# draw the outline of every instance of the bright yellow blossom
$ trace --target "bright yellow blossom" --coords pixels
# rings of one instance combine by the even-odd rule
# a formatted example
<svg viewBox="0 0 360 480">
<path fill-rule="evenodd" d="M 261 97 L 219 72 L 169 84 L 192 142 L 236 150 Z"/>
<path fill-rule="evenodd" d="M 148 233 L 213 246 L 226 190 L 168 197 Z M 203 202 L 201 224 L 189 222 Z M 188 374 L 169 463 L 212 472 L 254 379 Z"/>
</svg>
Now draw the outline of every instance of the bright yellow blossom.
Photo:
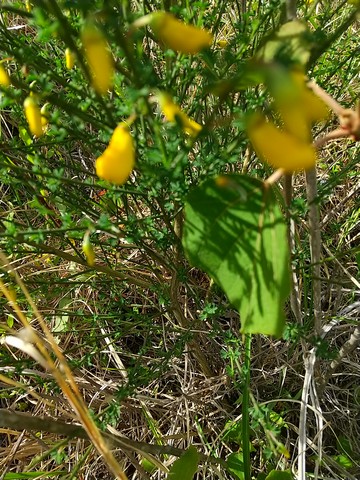
<svg viewBox="0 0 360 480">
<path fill-rule="evenodd" d="M 159 101 L 160 107 L 162 111 L 165 116 L 167 121 L 174 123 L 178 121 L 185 132 L 191 136 L 195 137 L 199 134 L 203 127 L 195 121 L 189 118 L 180 108 L 180 107 L 173 102 L 170 96 L 166 93 L 160 92 L 157 97 Z"/>
<path fill-rule="evenodd" d="M 42 115 L 41 114 L 40 108 L 34 96 L 28 96 L 24 102 L 24 108 L 25 114 L 29 127 L 30 131 L 35 137 L 39 137 L 43 135 Z"/>
<path fill-rule="evenodd" d="M 293 71 L 289 77 L 289 89 L 273 89 L 273 93 L 275 100 L 275 106 L 281 115 L 282 119 L 284 123 L 285 129 L 303 141 L 311 141 L 311 127 L 312 123 L 320 121 L 324 119 L 328 116 L 328 110 L 324 102 L 313 93 L 306 85 L 306 76 L 300 71 Z"/>
<path fill-rule="evenodd" d="M 107 42 L 100 30 L 93 25 L 87 24 L 83 30 L 81 36 L 86 58 L 88 63 L 90 72 L 92 77 L 92 83 L 93 87 L 98 93 L 102 95 L 112 88 L 114 73 L 114 62 Z"/>
<path fill-rule="evenodd" d="M 303 141 L 290 133 L 278 128 L 272 123 L 267 121 L 263 115 L 259 114 L 253 118 L 248 127 L 247 133 L 257 155 L 263 160 L 267 162 L 276 168 L 282 168 L 288 172 L 311 168 L 315 166 L 316 160 L 316 152 L 314 147 L 309 142 Z"/>
<path fill-rule="evenodd" d="M 95 165 L 96 173 L 99 178 L 103 179 L 115 184 L 120 185 L 125 183 L 134 167 L 135 163 L 135 152 L 132 138 L 129 129 L 126 124 L 122 123 L 114 130 L 114 132 L 108 146 L 101 156 L 97 158 Z"/>
<path fill-rule="evenodd" d="M 194 54 L 211 45 L 213 38 L 211 33 L 206 30 L 190 25 L 185 24 L 169 13 L 161 11 L 150 14 L 149 23 L 154 32 L 155 35 L 166 47 L 179 52 L 187 54 Z"/>
<path fill-rule="evenodd" d="M 257 154 L 262 160 L 266 161 L 276 168 L 281 168 L 288 172 L 311 168 L 315 166 L 316 160 L 316 151 L 312 144 L 311 129 L 312 123 L 326 118 L 328 111 L 324 103 L 310 91 L 306 85 L 306 76 L 300 71 L 293 71 L 285 77 L 284 75 L 270 85 L 270 90 L 275 100 L 274 104 L 283 122 L 283 129 L 266 120 L 265 115 L 257 114 L 249 121 L 247 132 Z"/>
<path fill-rule="evenodd" d="M 74 67 L 75 63 L 75 55 L 73 51 L 71 49 L 67 48 L 66 47 L 65 54 L 65 61 L 66 67 L 69 71 L 70 70 Z"/>
<path fill-rule="evenodd" d="M 0 85 L 5 86 L 10 86 L 11 83 L 10 78 L 4 66 L 0 62 Z"/>
</svg>

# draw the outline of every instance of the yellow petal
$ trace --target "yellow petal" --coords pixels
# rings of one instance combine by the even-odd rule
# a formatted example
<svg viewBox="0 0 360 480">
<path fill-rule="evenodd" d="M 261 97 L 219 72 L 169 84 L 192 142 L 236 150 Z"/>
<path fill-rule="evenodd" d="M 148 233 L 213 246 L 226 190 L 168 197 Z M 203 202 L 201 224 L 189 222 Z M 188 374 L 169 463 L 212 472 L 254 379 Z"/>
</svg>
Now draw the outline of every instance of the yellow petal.
<svg viewBox="0 0 360 480">
<path fill-rule="evenodd" d="M 304 110 L 308 120 L 312 123 L 324 120 L 329 116 L 329 112 L 328 108 L 324 102 L 318 97 L 309 89 L 306 86 L 302 95 L 302 101 L 304 106 Z"/>
<path fill-rule="evenodd" d="M 135 154 L 132 137 L 127 126 L 121 123 L 115 130 L 111 139 L 108 147 L 101 156 L 97 159 L 95 164 L 96 172 L 99 178 L 103 179 L 115 184 L 120 185 L 125 183 L 134 167 L 135 163 Z"/>
<path fill-rule="evenodd" d="M 65 59 L 66 67 L 69 71 L 70 70 L 74 67 L 75 63 L 75 55 L 73 51 L 68 48 L 66 48 L 65 53 Z"/>
<path fill-rule="evenodd" d="M 302 71 L 292 71 L 287 79 L 286 85 L 284 89 L 280 88 L 274 88 L 273 91 L 276 107 L 281 115 L 286 129 L 288 131 L 301 140 L 307 142 L 311 140 L 311 127 L 312 123 L 323 120 L 328 116 L 328 110 L 324 102 L 313 93 L 306 85 L 306 77 Z"/>
<path fill-rule="evenodd" d="M 301 71 L 292 71 L 291 74 L 291 78 L 295 86 L 298 90 L 297 101 L 298 105 L 302 110 L 305 116 L 310 123 L 320 121 L 326 119 L 329 113 L 328 108 L 324 102 L 318 97 L 308 88 L 306 84 L 307 78 Z"/>
<path fill-rule="evenodd" d="M 277 107 L 280 113 L 286 129 L 289 133 L 304 142 L 311 142 L 311 123 L 307 118 L 303 110 L 298 108 L 298 106 L 290 103 Z"/>
<path fill-rule="evenodd" d="M 111 89 L 113 84 L 114 68 L 113 60 L 107 41 L 99 30 L 95 26 L 88 24 L 84 29 L 82 33 L 82 41 L 84 48 L 86 57 L 92 78 L 92 87 L 100 94 L 104 94 Z"/>
<path fill-rule="evenodd" d="M 202 129 L 202 126 L 195 121 L 189 118 L 180 108 L 180 107 L 173 102 L 170 96 L 166 93 L 162 92 L 158 94 L 158 98 L 161 110 L 165 116 L 167 121 L 174 123 L 179 122 L 185 132 L 194 137 L 198 135 Z"/>
<path fill-rule="evenodd" d="M 182 116 L 181 117 L 183 128 L 185 132 L 186 133 L 193 137 L 195 137 L 199 134 L 202 129 L 202 126 L 195 121 L 189 118 L 182 112 Z"/>
<path fill-rule="evenodd" d="M 120 123 L 115 129 L 110 140 L 109 145 L 110 149 L 116 149 L 127 154 L 128 157 L 130 154 L 134 155 L 133 139 L 130 133 L 129 128 L 125 123 Z"/>
<path fill-rule="evenodd" d="M 34 136 L 38 137 L 42 136 L 43 132 L 41 113 L 39 106 L 34 96 L 30 96 L 25 99 L 24 104 L 24 108 L 25 114 L 29 127 L 30 131 Z"/>
<path fill-rule="evenodd" d="M 10 86 L 11 83 L 10 78 L 6 70 L 2 64 L 0 62 L 0 85 L 6 86 Z"/>
<path fill-rule="evenodd" d="M 164 43 L 166 47 L 179 52 L 189 54 L 194 54 L 211 45 L 213 37 L 211 33 L 203 29 L 183 23 L 171 14 L 166 12 L 158 11 L 160 12 L 154 12 L 151 16 L 150 24 L 157 38 Z"/>
<path fill-rule="evenodd" d="M 176 116 L 178 116 L 182 114 L 180 107 L 174 103 L 169 95 L 165 93 L 159 93 L 158 96 L 160 107 L 162 111 L 165 116 L 167 121 L 172 122 L 176 122 Z"/>
<path fill-rule="evenodd" d="M 229 42 L 228 41 L 223 39 L 224 40 L 219 40 L 216 42 L 219 47 L 224 49 L 225 48 L 227 47 Z"/>
<path fill-rule="evenodd" d="M 276 168 L 282 168 L 289 172 L 305 169 L 306 170 L 315 166 L 316 160 L 316 152 L 314 147 L 309 143 L 304 142 L 287 132 L 281 130 L 271 123 L 266 121 L 265 117 L 261 115 L 256 115 L 249 124 L 247 131 L 250 140 L 253 145 L 255 151 L 260 158 Z"/>
</svg>

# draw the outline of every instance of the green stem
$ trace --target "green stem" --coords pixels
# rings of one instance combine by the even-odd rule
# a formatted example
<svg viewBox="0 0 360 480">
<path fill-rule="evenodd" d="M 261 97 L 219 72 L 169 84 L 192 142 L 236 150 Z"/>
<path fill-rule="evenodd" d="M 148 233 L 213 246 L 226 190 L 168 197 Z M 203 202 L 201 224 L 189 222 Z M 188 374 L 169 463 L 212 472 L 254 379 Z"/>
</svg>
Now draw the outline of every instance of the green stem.
<svg viewBox="0 0 360 480">
<path fill-rule="evenodd" d="M 250 440 L 249 417 L 249 408 L 250 386 L 250 376 L 251 354 L 251 335 L 247 334 L 246 333 L 245 338 L 244 369 L 243 367 L 244 375 L 244 388 L 243 392 L 242 413 L 242 422 L 243 444 L 243 453 L 244 475 L 244 480 L 251 480 L 250 450 Z"/>
</svg>

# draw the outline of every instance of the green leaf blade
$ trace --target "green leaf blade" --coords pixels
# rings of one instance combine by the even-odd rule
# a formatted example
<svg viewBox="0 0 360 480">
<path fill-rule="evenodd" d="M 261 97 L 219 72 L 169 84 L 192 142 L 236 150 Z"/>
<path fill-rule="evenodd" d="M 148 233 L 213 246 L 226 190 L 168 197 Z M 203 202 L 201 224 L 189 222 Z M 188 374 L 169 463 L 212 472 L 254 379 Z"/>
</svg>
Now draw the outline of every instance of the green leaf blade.
<svg viewBox="0 0 360 480">
<path fill-rule="evenodd" d="M 207 272 L 222 288 L 230 301 L 240 312 L 243 332 L 280 336 L 284 326 L 283 304 L 289 293 L 290 280 L 286 234 L 286 226 L 274 193 L 270 188 L 265 188 L 263 181 L 242 175 L 227 175 L 208 180 L 190 193 L 185 210 L 186 218 L 184 228 L 184 248 L 191 263 Z"/>
</svg>

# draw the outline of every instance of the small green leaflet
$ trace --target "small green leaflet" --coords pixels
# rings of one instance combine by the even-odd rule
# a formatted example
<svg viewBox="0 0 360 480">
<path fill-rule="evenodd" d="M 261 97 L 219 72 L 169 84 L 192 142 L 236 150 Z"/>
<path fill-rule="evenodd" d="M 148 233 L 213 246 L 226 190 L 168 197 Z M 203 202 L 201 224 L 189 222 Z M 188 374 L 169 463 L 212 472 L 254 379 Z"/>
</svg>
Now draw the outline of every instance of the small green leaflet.
<svg viewBox="0 0 360 480">
<path fill-rule="evenodd" d="M 285 222 L 272 188 L 265 188 L 263 181 L 244 175 L 233 174 L 209 179 L 189 193 L 186 204 L 183 245 L 191 264 L 204 270 L 217 282 L 235 308 L 239 309 L 243 333 L 259 333 L 268 335 L 281 336 L 285 322 L 283 310 L 284 303 L 289 295 L 290 285 L 289 257 Z"/>
</svg>

